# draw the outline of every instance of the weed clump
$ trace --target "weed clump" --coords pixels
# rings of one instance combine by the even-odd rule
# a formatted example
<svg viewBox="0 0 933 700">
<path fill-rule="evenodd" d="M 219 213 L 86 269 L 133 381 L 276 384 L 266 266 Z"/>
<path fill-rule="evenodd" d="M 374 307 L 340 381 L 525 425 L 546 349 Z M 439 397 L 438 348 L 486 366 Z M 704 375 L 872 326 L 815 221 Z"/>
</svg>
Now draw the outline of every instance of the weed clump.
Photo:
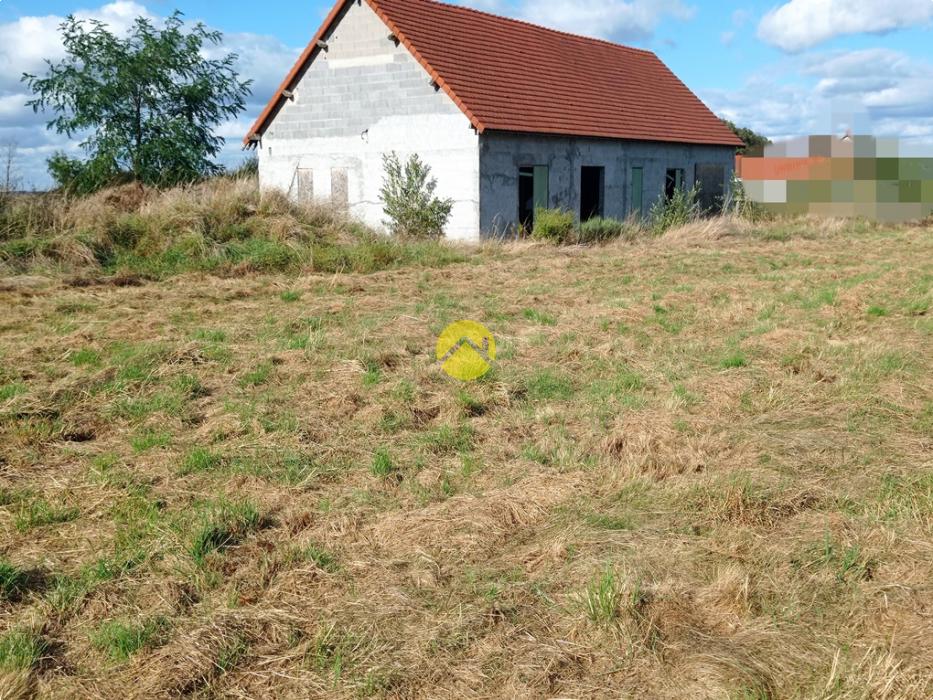
<svg viewBox="0 0 933 700">
<path fill-rule="evenodd" d="M 201 516 L 201 522 L 196 531 L 190 550 L 192 556 L 198 564 L 203 564 L 209 554 L 236 545 L 262 526 L 263 520 L 257 507 L 249 501 L 231 502 L 221 500 L 208 508 Z"/>
<path fill-rule="evenodd" d="M 538 240 L 561 244 L 565 244 L 573 242 L 575 232 L 574 227 L 574 217 L 572 212 L 557 208 L 551 209 L 538 208 L 535 212 L 532 238 Z"/>
</svg>

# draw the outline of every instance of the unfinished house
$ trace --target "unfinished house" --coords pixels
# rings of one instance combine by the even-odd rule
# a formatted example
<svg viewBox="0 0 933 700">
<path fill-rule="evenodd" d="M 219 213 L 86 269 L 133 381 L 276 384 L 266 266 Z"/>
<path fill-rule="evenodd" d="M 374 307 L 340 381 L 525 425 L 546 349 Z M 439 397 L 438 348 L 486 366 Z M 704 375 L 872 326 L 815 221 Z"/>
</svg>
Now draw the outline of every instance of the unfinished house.
<svg viewBox="0 0 933 700">
<path fill-rule="evenodd" d="M 382 225 L 383 154 L 394 150 L 402 159 L 415 152 L 433 169 L 438 195 L 454 201 L 446 234 L 457 239 L 510 235 L 521 227 L 531 228 L 537 207 L 570 209 L 582 220 L 597 216 L 621 218 L 646 212 L 659 197 L 671 196 L 676 189 L 700 183 L 702 205 L 714 210 L 728 189 L 739 139 L 651 52 L 565 33 L 433 0 L 339 0 L 246 137 L 245 145 L 258 149 L 261 188 L 282 190 L 299 199 L 331 202 L 377 228 Z"/>
</svg>

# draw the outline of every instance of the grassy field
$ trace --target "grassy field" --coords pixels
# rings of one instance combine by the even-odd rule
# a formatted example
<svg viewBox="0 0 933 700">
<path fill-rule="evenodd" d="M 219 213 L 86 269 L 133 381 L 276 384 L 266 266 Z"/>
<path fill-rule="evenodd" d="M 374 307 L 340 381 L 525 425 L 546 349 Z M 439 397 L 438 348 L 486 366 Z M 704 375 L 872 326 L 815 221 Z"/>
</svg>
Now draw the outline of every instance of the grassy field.
<svg viewBox="0 0 933 700">
<path fill-rule="evenodd" d="M 672 232 L 657 240 L 587 249 L 524 245 L 462 250 L 426 265 L 367 274 L 184 274 L 158 279 L 16 273 L 0 280 L 0 689 L 1 697 L 489 697 L 930 698 L 933 684 L 933 231 L 798 224 L 753 228 L 717 222 Z M 484 380 L 464 385 L 443 375 L 433 357 L 435 338 L 448 321 L 482 321 L 498 338 L 499 360 Z"/>
</svg>

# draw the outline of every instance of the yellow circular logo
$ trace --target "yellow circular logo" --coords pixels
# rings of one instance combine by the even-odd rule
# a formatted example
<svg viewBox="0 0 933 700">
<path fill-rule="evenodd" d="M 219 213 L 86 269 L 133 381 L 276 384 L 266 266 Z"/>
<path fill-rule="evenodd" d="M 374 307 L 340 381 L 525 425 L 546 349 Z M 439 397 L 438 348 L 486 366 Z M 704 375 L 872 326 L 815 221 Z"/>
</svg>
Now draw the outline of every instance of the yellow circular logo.
<svg viewBox="0 0 933 700">
<path fill-rule="evenodd" d="M 473 321 L 461 320 L 451 324 L 443 330 L 438 339 L 436 350 L 436 356 L 444 371 L 452 377 L 464 381 L 476 380 L 488 372 L 495 357 L 495 341 L 490 331 L 481 324 Z"/>
</svg>

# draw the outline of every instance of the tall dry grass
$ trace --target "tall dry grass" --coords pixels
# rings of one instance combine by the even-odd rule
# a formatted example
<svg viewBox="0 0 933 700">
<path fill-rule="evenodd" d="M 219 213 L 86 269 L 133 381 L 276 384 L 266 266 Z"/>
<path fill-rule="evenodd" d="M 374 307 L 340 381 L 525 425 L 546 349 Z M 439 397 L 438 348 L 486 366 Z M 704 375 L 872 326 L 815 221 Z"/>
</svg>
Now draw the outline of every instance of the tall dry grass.
<svg viewBox="0 0 933 700">
<path fill-rule="evenodd" d="M 406 263 L 436 265 L 459 259 L 461 255 L 438 243 L 397 243 L 380 235 L 336 209 L 327 205 L 293 202 L 280 192 L 260 192 L 256 178 L 222 178 L 163 191 L 132 185 L 118 186 L 81 199 L 53 193 L 12 198 L 0 210 L 0 268 L 9 273 L 32 271 L 53 271 L 71 273 L 126 272 L 158 277 L 189 271 L 229 272 L 313 269 L 324 271 L 372 271 Z"/>
</svg>

